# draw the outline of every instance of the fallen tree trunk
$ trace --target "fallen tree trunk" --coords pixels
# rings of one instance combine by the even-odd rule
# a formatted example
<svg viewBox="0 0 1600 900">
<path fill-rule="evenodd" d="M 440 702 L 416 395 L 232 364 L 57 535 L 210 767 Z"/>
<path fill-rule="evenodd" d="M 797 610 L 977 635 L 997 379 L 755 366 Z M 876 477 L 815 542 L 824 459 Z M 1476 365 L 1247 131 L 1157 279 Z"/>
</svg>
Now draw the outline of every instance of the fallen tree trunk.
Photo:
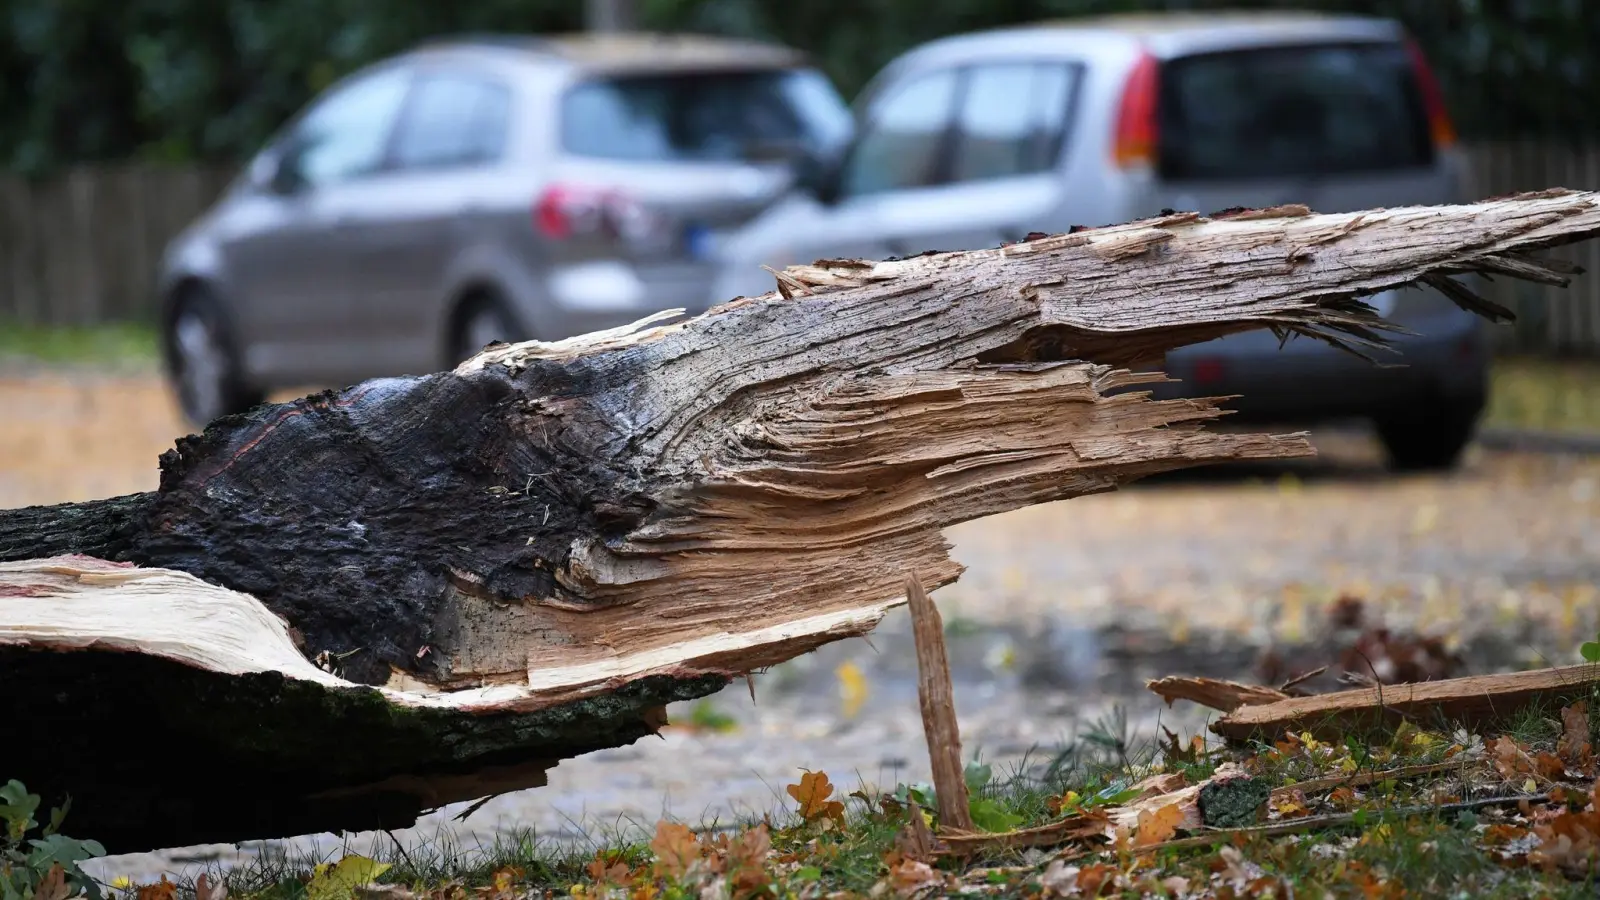
<svg viewBox="0 0 1600 900">
<path fill-rule="evenodd" d="M 219 420 L 162 456 L 159 490 L 112 500 L 0 511 L 0 660 L 9 730 L 33 737 L 0 742 L 0 777 L 17 777 L 49 796 L 74 795 L 72 827 L 116 851 L 327 830 L 402 826 L 427 807 L 538 784 L 554 761 L 650 734 L 667 703 L 713 693 L 735 677 L 869 629 L 903 598 L 902 572 L 915 570 L 929 590 L 958 577 L 940 528 L 1017 507 L 1108 490 L 1142 475 L 1210 462 L 1309 455 L 1303 437 L 1203 432 L 1220 411 L 1214 401 L 1157 401 L 1129 389 L 1162 377 L 1129 372 L 1182 345 L 1260 327 L 1358 349 L 1378 347 L 1386 327 L 1359 298 L 1408 283 L 1435 284 L 1469 309 L 1500 315 L 1443 276 L 1476 271 L 1564 283 L 1565 271 L 1524 254 L 1600 232 L 1597 195 L 1557 190 L 1478 204 L 1319 216 L 1291 207 L 1211 220 L 1190 213 L 978 250 L 883 262 L 827 261 L 777 272 L 778 291 L 729 303 L 686 323 L 653 322 L 561 342 L 492 347 L 448 374 L 376 380 Z"/>
</svg>

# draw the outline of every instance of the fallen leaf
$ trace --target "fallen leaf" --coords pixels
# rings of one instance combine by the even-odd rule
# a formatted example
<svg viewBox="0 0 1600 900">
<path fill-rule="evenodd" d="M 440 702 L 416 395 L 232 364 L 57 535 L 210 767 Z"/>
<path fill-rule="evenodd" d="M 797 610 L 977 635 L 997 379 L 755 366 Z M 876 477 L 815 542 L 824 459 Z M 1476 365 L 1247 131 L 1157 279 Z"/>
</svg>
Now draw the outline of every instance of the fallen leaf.
<svg viewBox="0 0 1600 900">
<path fill-rule="evenodd" d="M 693 863 L 702 858 L 703 846 L 687 826 L 662 820 L 657 823 L 656 833 L 650 844 L 650 848 L 656 858 L 653 869 L 657 877 L 682 877 Z"/>
<path fill-rule="evenodd" d="M 903 859 L 890 869 L 889 878 L 891 886 L 898 896 L 907 897 L 913 896 L 926 889 L 943 883 L 943 878 L 927 863 L 911 859 Z"/>
<path fill-rule="evenodd" d="M 169 881 L 164 873 L 159 883 L 140 887 L 137 892 L 137 900 L 175 900 L 177 891 L 176 885 Z"/>
<path fill-rule="evenodd" d="M 1152 811 L 1146 810 L 1139 813 L 1136 836 L 1134 842 L 1134 847 L 1144 847 L 1171 839 L 1182 824 L 1185 817 L 1183 811 L 1176 802 Z"/>
<path fill-rule="evenodd" d="M 1505 779 L 1513 780 L 1534 772 L 1536 767 L 1525 746 L 1506 736 L 1502 736 L 1489 743 L 1488 747 L 1496 769 Z"/>
<path fill-rule="evenodd" d="M 907 823 L 895 837 L 894 847 L 903 857 L 924 862 L 931 860 L 936 847 L 936 840 L 919 806 L 911 800 Z"/>
<path fill-rule="evenodd" d="M 1296 818 L 1306 816 L 1310 814 L 1304 795 L 1300 790 L 1288 790 L 1279 795 L 1272 798 L 1272 808 L 1282 818 Z"/>
<path fill-rule="evenodd" d="M 790 784 L 786 789 L 789 795 L 799 803 L 799 811 L 803 819 L 808 822 L 826 817 L 842 823 L 845 810 L 843 802 L 828 799 L 835 790 L 825 773 L 818 771 L 803 774 L 798 784 Z"/>
<path fill-rule="evenodd" d="M 65 900 L 72 895 L 72 889 L 67 885 L 64 868 L 58 863 L 54 863 L 50 868 L 40 882 L 34 889 L 32 896 L 34 900 Z"/>
<path fill-rule="evenodd" d="M 625 885 L 631 880 L 629 866 L 614 854 L 601 850 L 585 868 L 585 874 L 598 885 Z"/>
<path fill-rule="evenodd" d="M 1600 865 L 1600 812 L 1591 804 L 1590 808 L 1582 812 L 1563 811 L 1548 822 L 1534 825 L 1531 832 L 1540 840 L 1538 846 L 1527 853 L 1528 863 L 1550 869 L 1558 868 L 1579 876 L 1592 874 Z"/>
<path fill-rule="evenodd" d="M 489 888 L 489 895 L 494 898 L 503 898 L 511 896 L 517 880 L 524 874 L 522 869 L 510 866 L 502 866 L 492 873 Z"/>
<path fill-rule="evenodd" d="M 1586 702 L 1580 701 L 1561 710 L 1563 732 L 1557 743 L 1556 753 L 1567 766 L 1586 777 L 1593 775 L 1594 755 L 1590 737 L 1590 725 Z"/>
<path fill-rule="evenodd" d="M 724 842 L 721 871 L 732 887 L 735 897 L 747 895 L 768 882 L 766 867 L 771 848 L 770 833 L 764 824 L 746 831 L 733 840 Z"/>
<path fill-rule="evenodd" d="M 226 900 L 228 892 L 225 882 L 212 883 L 207 873 L 202 873 L 196 878 L 195 886 L 196 900 Z"/>
<path fill-rule="evenodd" d="M 1347 786 L 1339 786 L 1330 793 L 1327 799 L 1330 805 L 1339 810 L 1348 810 L 1354 807 L 1358 801 L 1358 797 L 1352 789 Z"/>
<path fill-rule="evenodd" d="M 350 855 L 333 864 L 321 864 L 316 866 L 306 889 L 308 900 L 346 900 L 353 897 L 356 888 L 369 884 L 384 872 L 391 868 L 391 864 L 379 862 L 359 855 Z"/>
<path fill-rule="evenodd" d="M 1077 889 L 1085 896 L 1098 896 L 1116 887 L 1120 871 L 1115 865 L 1108 863 L 1100 863 L 1083 867 L 1078 873 L 1076 881 Z"/>
<path fill-rule="evenodd" d="M 1534 755 L 1533 760 L 1537 774 L 1545 779 L 1554 780 L 1563 778 L 1566 766 L 1562 758 L 1548 751 L 1540 751 Z"/>
</svg>

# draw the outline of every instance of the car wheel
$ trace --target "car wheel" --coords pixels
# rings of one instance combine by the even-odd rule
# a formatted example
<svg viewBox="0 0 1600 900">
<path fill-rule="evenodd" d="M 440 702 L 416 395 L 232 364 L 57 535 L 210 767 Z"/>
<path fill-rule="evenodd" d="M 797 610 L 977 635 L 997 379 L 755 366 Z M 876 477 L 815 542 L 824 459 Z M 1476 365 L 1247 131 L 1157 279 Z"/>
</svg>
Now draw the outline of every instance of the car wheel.
<svg viewBox="0 0 1600 900">
<path fill-rule="evenodd" d="M 164 342 L 167 353 L 168 373 L 182 411 L 192 424 L 201 427 L 220 416 L 242 412 L 264 401 L 265 392 L 244 382 L 236 344 L 216 300 L 205 288 L 188 289 L 168 320 Z"/>
<path fill-rule="evenodd" d="M 452 366 L 474 356 L 488 345 L 497 341 L 510 343 L 525 340 L 526 335 L 505 306 L 498 298 L 491 295 L 478 295 L 465 302 L 458 315 L 452 348 Z"/>
<path fill-rule="evenodd" d="M 1481 410 L 1479 405 L 1467 406 L 1441 404 L 1431 407 L 1420 406 L 1405 416 L 1380 419 L 1377 423 L 1377 432 L 1388 454 L 1391 468 L 1397 471 L 1446 471 L 1456 467 L 1465 449 L 1472 439 Z"/>
</svg>

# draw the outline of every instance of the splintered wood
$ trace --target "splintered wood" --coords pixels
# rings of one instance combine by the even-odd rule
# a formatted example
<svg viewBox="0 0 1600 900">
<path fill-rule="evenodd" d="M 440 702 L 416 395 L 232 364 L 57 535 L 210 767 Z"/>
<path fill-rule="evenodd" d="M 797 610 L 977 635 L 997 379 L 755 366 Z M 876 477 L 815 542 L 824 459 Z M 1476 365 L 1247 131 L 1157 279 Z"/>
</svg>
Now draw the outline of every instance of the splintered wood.
<svg viewBox="0 0 1600 900">
<path fill-rule="evenodd" d="M 1290 697 L 1272 689 L 1210 679 L 1172 677 L 1149 682 L 1147 687 L 1168 700 L 1187 699 L 1228 713 L 1211 724 L 1213 732 L 1231 740 L 1274 739 L 1287 730 L 1307 730 L 1321 737 L 1343 735 L 1362 728 L 1394 726 L 1405 720 L 1424 727 L 1464 725 L 1468 727 L 1502 720 L 1533 704 L 1557 705 L 1587 696 L 1600 681 L 1600 666 L 1580 665 L 1410 683 L 1379 685 L 1303 697 Z"/>
<path fill-rule="evenodd" d="M 159 491 L 92 502 L 0 511 L 0 663 L 17 721 L 50 721 L 64 733 L 88 733 L 135 713 L 163 722 L 162 742 L 0 742 L 0 772 L 50 796 L 74 796 L 73 822 L 116 852 L 332 830 L 392 827 L 463 791 L 536 784 L 555 761 L 652 734 L 667 703 L 711 694 L 744 674 L 869 630 L 906 595 L 900 572 L 917 572 L 916 596 L 958 578 L 942 529 L 974 518 L 1111 489 L 1149 474 L 1215 462 L 1310 455 L 1304 436 L 1206 432 L 1223 411 L 1215 400 L 1154 400 L 1138 388 L 1163 376 L 1134 370 L 1173 348 L 1257 328 L 1373 353 L 1391 329 L 1361 298 L 1419 282 L 1492 319 L 1503 312 L 1442 278 L 1477 271 L 1563 284 L 1570 273 L 1528 253 L 1600 233 L 1600 197 L 1586 192 L 1550 191 L 1474 204 L 1319 215 L 1287 207 L 1220 219 L 1184 214 L 1006 245 L 890 261 L 826 260 L 780 272 L 781 291 L 730 301 L 688 321 L 668 314 L 573 340 L 492 347 L 449 373 L 375 380 L 222 419 L 162 456 Z M 136 567 L 108 574 L 97 560 Z"/>
<path fill-rule="evenodd" d="M 976 830 L 970 814 L 968 788 L 965 781 L 959 726 L 956 712 L 941 615 L 916 578 L 907 577 L 906 590 L 912 620 L 919 675 L 918 690 L 920 707 L 930 759 L 938 813 L 941 828 L 967 832 Z"/>
</svg>

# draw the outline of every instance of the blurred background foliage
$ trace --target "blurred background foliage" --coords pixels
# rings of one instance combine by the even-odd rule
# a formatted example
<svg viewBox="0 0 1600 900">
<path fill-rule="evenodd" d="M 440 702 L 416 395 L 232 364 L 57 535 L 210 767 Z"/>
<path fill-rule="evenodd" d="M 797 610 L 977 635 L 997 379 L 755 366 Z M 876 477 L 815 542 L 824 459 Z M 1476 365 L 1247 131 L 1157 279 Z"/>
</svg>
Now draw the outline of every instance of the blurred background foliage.
<svg viewBox="0 0 1600 900">
<path fill-rule="evenodd" d="M 73 163 L 114 160 L 231 161 L 245 158 L 305 101 L 342 74 L 437 34 L 481 31 L 538 32 L 582 29 L 585 11 L 580 0 L 475 0 L 471 3 L 331 0 L 0 0 L 0 167 L 37 175 Z M 1311 8 L 1392 16 L 1404 21 L 1431 57 L 1462 133 L 1471 138 L 1583 139 L 1600 123 L 1589 106 L 1600 96 L 1600 67 L 1590 47 L 1600 46 L 1600 19 L 1589 0 L 987 0 L 637 0 L 639 25 L 656 30 L 684 29 L 781 41 L 810 51 L 849 97 L 893 56 L 922 41 L 963 31 L 1076 15 L 1160 9 Z"/>
</svg>

